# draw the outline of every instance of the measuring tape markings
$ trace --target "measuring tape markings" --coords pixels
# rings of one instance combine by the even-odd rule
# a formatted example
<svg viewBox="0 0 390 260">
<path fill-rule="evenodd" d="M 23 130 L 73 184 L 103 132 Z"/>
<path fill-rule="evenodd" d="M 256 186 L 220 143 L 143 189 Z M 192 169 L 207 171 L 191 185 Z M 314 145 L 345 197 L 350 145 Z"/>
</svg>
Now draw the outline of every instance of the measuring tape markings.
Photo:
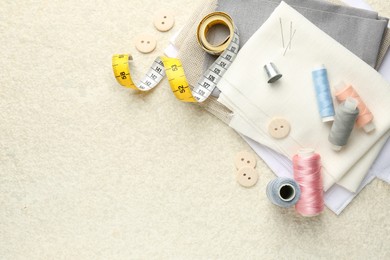
<svg viewBox="0 0 390 260">
<path fill-rule="evenodd" d="M 198 27 L 198 39 L 199 43 L 204 50 L 214 55 L 222 53 L 212 65 L 206 70 L 198 84 L 194 86 L 192 90 L 185 76 L 184 70 L 181 61 L 175 58 L 171 58 L 164 56 L 156 58 L 149 70 L 139 84 L 134 83 L 131 76 L 129 63 L 133 60 L 131 55 L 127 54 L 114 55 L 112 59 L 112 63 L 114 74 L 119 84 L 125 87 L 144 91 L 148 91 L 157 86 L 166 74 L 172 90 L 176 98 L 183 102 L 204 102 L 216 88 L 219 81 L 237 55 L 239 48 L 239 35 L 238 30 L 234 25 L 230 16 L 225 13 L 217 12 L 210 14 L 203 18 Z M 227 26 L 230 31 L 230 36 L 221 44 L 216 46 L 208 43 L 205 36 L 210 27 L 216 24 L 222 24 Z M 199 29 L 203 30 L 200 35 Z M 202 44 L 207 42 L 206 46 Z M 228 45 L 226 49 L 224 45 Z"/>
<path fill-rule="evenodd" d="M 163 64 L 159 56 L 156 58 L 149 70 L 137 86 L 133 81 L 131 77 L 129 64 L 132 60 L 132 56 L 127 54 L 121 54 L 119 55 L 114 55 L 112 58 L 112 63 L 114 74 L 119 84 L 125 87 L 136 89 L 143 91 L 148 91 L 155 87 L 162 80 L 165 75 Z"/>
<path fill-rule="evenodd" d="M 203 77 L 198 84 L 194 88 L 193 92 L 199 94 L 194 97 L 199 101 L 197 102 L 202 102 L 208 98 L 208 97 L 217 86 L 217 84 L 229 67 L 235 58 L 238 52 L 239 48 L 239 36 L 238 31 L 239 30 L 235 29 L 233 37 L 228 47 L 217 59 L 208 69 L 203 75 Z M 205 91 L 205 93 L 202 92 Z"/>
</svg>

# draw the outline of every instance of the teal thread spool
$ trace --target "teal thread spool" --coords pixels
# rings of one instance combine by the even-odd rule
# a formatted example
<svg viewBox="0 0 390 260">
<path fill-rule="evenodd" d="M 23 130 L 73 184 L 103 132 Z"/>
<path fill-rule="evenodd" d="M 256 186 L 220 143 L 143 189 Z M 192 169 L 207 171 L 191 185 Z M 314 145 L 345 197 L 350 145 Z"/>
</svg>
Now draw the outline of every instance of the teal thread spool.
<svg viewBox="0 0 390 260">
<path fill-rule="evenodd" d="M 323 65 L 317 68 L 312 71 L 312 76 L 313 82 L 315 89 L 319 112 L 323 122 L 328 122 L 334 120 L 335 112 L 333 101 L 329 84 L 329 82 L 326 68 Z"/>
</svg>

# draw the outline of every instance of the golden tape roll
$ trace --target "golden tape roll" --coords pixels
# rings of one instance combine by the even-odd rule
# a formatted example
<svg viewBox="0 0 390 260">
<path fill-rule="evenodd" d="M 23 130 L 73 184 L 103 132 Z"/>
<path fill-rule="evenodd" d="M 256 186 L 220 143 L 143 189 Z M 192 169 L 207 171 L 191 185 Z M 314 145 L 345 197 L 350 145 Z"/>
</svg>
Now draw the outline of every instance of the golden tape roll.
<svg viewBox="0 0 390 260">
<path fill-rule="evenodd" d="M 220 55 L 229 45 L 234 35 L 234 26 L 232 18 L 227 14 L 223 12 L 215 12 L 209 14 L 202 19 L 198 26 L 197 31 L 197 38 L 198 42 L 203 49 L 208 53 L 215 55 Z M 212 27 L 217 25 L 221 25 L 226 26 L 229 30 L 229 36 L 223 41 L 219 44 L 215 45 L 210 43 L 207 39 L 208 33 Z"/>
</svg>

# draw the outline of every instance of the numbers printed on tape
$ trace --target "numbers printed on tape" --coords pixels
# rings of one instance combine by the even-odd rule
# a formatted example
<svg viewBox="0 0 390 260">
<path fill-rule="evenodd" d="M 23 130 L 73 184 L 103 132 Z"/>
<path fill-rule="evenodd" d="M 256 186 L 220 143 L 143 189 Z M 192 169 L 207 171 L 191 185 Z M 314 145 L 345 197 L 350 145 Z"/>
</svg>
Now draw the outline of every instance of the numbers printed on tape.
<svg viewBox="0 0 390 260">
<path fill-rule="evenodd" d="M 183 102 L 202 102 L 206 100 L 217 86 L 217 84 L 230 65 L 233 61 L 237 54 L 239 49 L 239 37 L 238 30 L 234 25 L 232 19 L 226 13 L 216 12 L 208 15 L 206 21 L 213 22 L 211 26 L 217 24 L 220 19 L 224 23 L 228 23 L 229 28 L 233 29 L 229 38 L 229 42 L 228 46 L 220 55 L 217 59 L 205 72 L 198 83 L 191 89 L 186 77 L 181 61 L 175 58 L 170 58 L 165 56 L 157 57 L 148 71 L 138 84 L 134 83 L 131 77 L 130 70 L 130 63 L 132 60 L 132 55 L 126 54 L 114 55 L 112 59 L 112 65 L 115 76 L 119 84 L 125 87 L 144 91 L 148 91 L 154 88 L 163 78 L 166 74 L 172 90 L 177 99 Z M 204 28 L 207 28 L 207 25 L 202 25 Z"/>
</svg>

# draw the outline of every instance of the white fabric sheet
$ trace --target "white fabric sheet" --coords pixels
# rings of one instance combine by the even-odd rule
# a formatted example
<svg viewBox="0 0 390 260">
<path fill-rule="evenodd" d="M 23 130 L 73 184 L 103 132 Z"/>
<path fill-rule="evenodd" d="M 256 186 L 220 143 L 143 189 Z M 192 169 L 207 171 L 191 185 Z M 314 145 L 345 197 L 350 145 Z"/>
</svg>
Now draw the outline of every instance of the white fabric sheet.
<svg viewBox="0 0 390 260">
<path fill-rule="evenodd" d="M 361 183 L 355 193 L 349 191 L 338 185 L 332 186 L 325 194 L 325 205 L 336 214 L 340 214 L 359 192 L 376 177 L 390 184 L 390 160 L 388 160 L 390 153 L 390 138 L 385 144 L 379 155 L 369 170 L 367 175 Z M 267 164 L 274 173 L 279 176 L 292 177 L 292 163 L 288 158 L 258 143 L 247 137 L 242 136 L 252 148 Z M 379 71 L 388 82 L 390 82 L 390 52 L 388 52 Z M 177 56 L 177 50 L 174 43 L 176 37 L 172 37 L 171 43 L 165 51 L 168 56 L 175 57 Z M 358 8 L 362 8 L 362 6 L 355 6 L 356 2 L 347 3 Z M 365 5 L 364 9 L 372 10 L 369 6 Z"/>
<path fill-rule="evenodd" d="M 300 147 L 312 147 L 322 156 L 324 183 L 326 191 L 352 169 L 355 183 L 360 183 L 376 155 L 360 160 L 377 142 L 384 138 L 390 126 L 390 118 L 386 115 L 390 109 L 390 86 L 377 72 L 357 57 L 311 23 L 283 1 L 262 27 L 256 32 L 242 49 L 234 62 L 221 80 L 218 85 L 222 92 L 221 103 L 231 107 L 235 113 L 235 117 L 245 118 L 248 124 L 257 131 L 251 138 L 291 158 Z M 327 138 L 330 130 L 330 124 L 323 124 L 319 116 L 314 89 L 312 85 L 311 74 L 312 69 L 322 63 L 328 68 L 330 82 L 334 84 L 342 80 L 352 84 L 364 99 L 376 118 L 375 122 L 376 128 L 375 132 L 369 135 L 360 129 L 353 131 L 349 143 L 342 151 L 337 153 L 332 150 Z M 292 127 L 290 134 L 287 138 L 280 140 L 271 138 L 267 131 L 267 124 L 274 117 L 281 116 L 289 120 Z M 285 21 L 292 21 L 297 32 L 293 40 L 293 47 L 284 57 L 281 45 L 280 24 L 280 17 Z M 265 74 L 261 72 L 263 64 L 273 61 L 284 75 L 283 79 L 270 86 L 267 82 Z M 239 132 L 246 132 L 245 124 L 234 124 L 237 120 L 233 119 L 230 125 Z M 366 163 L 364 167 L 352 168 L 359 160 Z"/>
</svg>

